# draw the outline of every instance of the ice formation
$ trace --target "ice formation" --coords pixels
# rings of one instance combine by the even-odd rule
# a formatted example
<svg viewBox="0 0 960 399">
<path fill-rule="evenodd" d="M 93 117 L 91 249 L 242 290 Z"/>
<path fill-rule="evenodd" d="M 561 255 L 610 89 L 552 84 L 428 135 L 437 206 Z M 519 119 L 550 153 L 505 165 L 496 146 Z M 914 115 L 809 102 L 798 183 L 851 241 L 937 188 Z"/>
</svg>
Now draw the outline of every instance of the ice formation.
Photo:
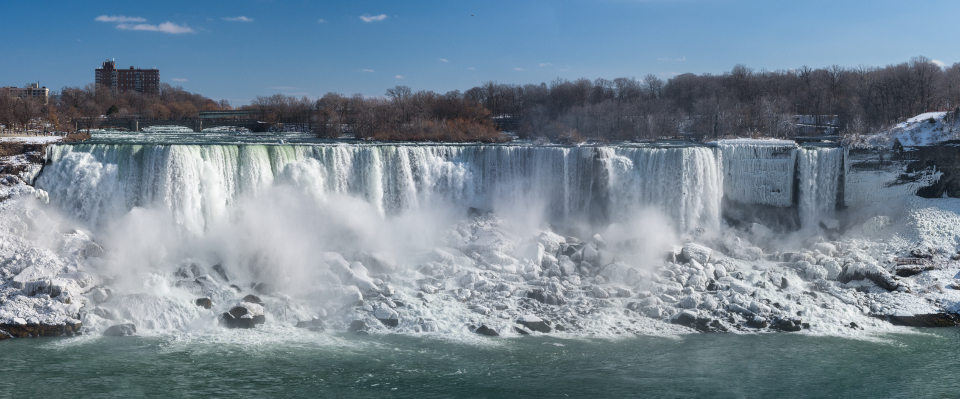
<svg viewBox="0 0 960 399">
<path fill-rule="evenodd" d="M 219 145 L 75 144 L 47 148 L 48 163 L 33 188 L 20 184 L 0 207 L 0 324 L 82 322 L 88 331 L 101 332 L 113 325 L 132 323 L 142 335 L 170 331 L 216 331 L 228 313 L 242 320 L 263 318 L 267 324 L 356 332 L 510 335 L 557 333 L 606 335 L 675 333 L 687 331 L 804 331 L 834 335 L 896 328 L 884 319 L 955 310 L 960 294 L 948 284 L 959 267 L 949 261 L 960 243 L 960 201 L 908 198 L 920 183 L 896 184 L 895 165 L 877 173 L 850 167 L 841 148 L 800 146 L 788 141 L 722 141 L 715 146 L 666 146 L 544 147 L 520 145 Z M 723 222 L 723 199 L 798 211 L 803 230 L 779 236 L 757 222 L 734 227 Z M 853 204 L 898 197 L 906 202 L 901 211 L 834 215 L 838 196 Z"/>
<path fill-rule="evenodd" d="M 726 198 L 748 204 L 757 204 L 789 207 L 793 200 L 793 185 L 797 152 L 797 145 L 794 141 L 778 140 L 755 140 L 739 139 L 737 140 L 721 140 L 718 144 L 722 152 L 724 176 L 724 194 Z"/>
</svg>

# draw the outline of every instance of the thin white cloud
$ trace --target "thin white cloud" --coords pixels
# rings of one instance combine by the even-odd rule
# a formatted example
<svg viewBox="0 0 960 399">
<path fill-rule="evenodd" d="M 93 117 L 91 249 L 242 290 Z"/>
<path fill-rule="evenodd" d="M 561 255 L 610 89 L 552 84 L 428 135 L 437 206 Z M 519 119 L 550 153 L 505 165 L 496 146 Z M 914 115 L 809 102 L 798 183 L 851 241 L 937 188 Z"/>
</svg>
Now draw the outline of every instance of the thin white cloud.
<svg viewBox="0 0 960 399">
<path fill-rule="evenodd" d="M 158 25 L 144 24 L 138 24 L 134 25 L 130 24 L 120 24 L 116 26 L 117 29 L 124 30 L 131 30 L 154 31 L 173 34 L 194 33 L 194 30 L 184 25 L 181 26 L 171 22 L 166 22 Z"/>
<path fill-rule="evenodd" d="M 542 67 L 550 66 L 553 64 L 549 63 L 540 63 L 539 66 Z"/>
<path fill-rule="evenodd" d="M 405 78 L 403 76 L 398 74 L 398 75 L 395 76 L 396 79 L 401 79 Z"/>
<path fill-rule="evenodd" d="M 188 80 L 184 78 L 171 78 L 172 81 L 179 82 L 187 82 Z"/>
<path fill-rule="evenodd" d="M 381 21 L 386 20 L 387 16 L 386 14 L 382 14 L 374 16 L 367 14 L 363 14 L 365 15 L 360 16 L 360 19 L 368 23 L 377 21 Z"/>
<path fill-rule="evenodd" d="M 466 69 L 471 70 L 475 70 L 475 68 L 473 67 L 469 67 Z"/>
<path fill-rule="evenodd" d="M 327 22 L 323 19 L 318 19 L 318 23 L 324 23 Z"/>
<path fill-rule="evenodd" d="M 271 86 L 270 89 L 276 90 L 291 91 L 298 90 L 302 90 L 301 88 L 297 87 L 276 86 L 275 86 Z"/>
<path fill-rule="evenodd" d="M 516 71 L 524 71 L 527 69 L 518 68 L 520 67 L 514 67 L 516 68 L 512 68 Z"/>
<path fill-rule="evenodd" d="M 660 75 L 667 76 L 671 77 L 680 75 L 680 73 L 676 72 L 661 72 Z"/>
<path fill-rule="evenodd" d="M 110 16 L 106 15 L 102 15 L 95 18 L 95 21 L 104 22 L 118 22 L 122 23 L 133 22 L 146 22 L 146 19 L 141 17 L 132 17 L 120 15 L 114 15 Z"/>
<path fill-rule="evenodd" d="M 940 67 L 942 67 L 946 66 L 946 63 L 942 61 L 934 59 L 935 60 L 931 60 L 932 63 Z"/>
<path fill-rule="evenodd" d="M 375 72 L 374 70 L 370 69 L 362 69 L 359 71 L 364 72 L 372 73 Z"/>
<path fill-rule="evenodd" d="M 446 59 L 444 58 L 440 58 L 442 59 L 439 59 L 439 61 L 443 62 L 447 63 L 445 62 L 450 62 Z"/>
<path fill-rule="evenodd" d="M 228 17 L 220 18 L 225 21 L 244 22 L 252 22 L 255 20 L 254 19 L 246 17 L 247 16 L 239 16 L 235 17 Z"/>
</svg>

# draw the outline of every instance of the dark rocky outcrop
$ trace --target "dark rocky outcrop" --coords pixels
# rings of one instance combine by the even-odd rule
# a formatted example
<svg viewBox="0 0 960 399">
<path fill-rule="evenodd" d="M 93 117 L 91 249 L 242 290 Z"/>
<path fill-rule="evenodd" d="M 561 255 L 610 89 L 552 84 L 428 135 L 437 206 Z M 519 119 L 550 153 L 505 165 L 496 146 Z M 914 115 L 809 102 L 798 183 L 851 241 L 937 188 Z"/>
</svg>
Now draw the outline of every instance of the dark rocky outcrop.
<svg viewBox="0 0 960 399">
<path fill-rule="evenodd" d="M 696 313 L 690 310 L 681 312 L 670 319 L 670 323 L 685 326 L 696 330 L 699 332 L 709 333 L 718 332 L 728 332 L 727 327 L 722 324 L 719 320 L 703 317 L 698 317 Z"/>
<path fill-rule="evenodd" d="M 562 297 L 542 290 L 534 290 L 527 292 L 527 298 L 534 299 L 544 304 L 560 306 L 566 304 L 566 300 Z"/>
<path fill-rule="evenodd" d="M 397 312 L 391 309 L 385 307 L 381 307 L 374 311 L 374 316 L 383 324 L 388 327 L 397 327 L 399 324 L 399 316 Z"/>
<path fill-rule="evenodd" d="M 934 270 L 936 266 L 923 264 L 919 264 L 917 265 L 905 265 L 897 266 L 895 270 L 896 275 L 900 277 L 911 277 L 926 271 Z"/>
<path fill-rule="evenodd" d="M 688 310 L 689 311 L 684 311 L 672 317 L 670 323 L 685 326 L 692 328 L 695 328 L 697 319 L 696 313 Z"/>
<path fill-rule="evenodd" d="M 246 295 L 242 300 L 242 302 L 247 302 L 257 304 L 262 304 L 262 303 L 261 299 L 257 296 L 250 294 L 251 295 Z"/>
<path fill-rule="evenodd" d="M 532 334 L 532 331 L 525 327 L 521 325 L 514 325 L 513 327 L 514 331 L 522 335 L 527 335 Z"/>
<path fill-rule="evenodd" d="M 308 329 L 312 331 L 322 331 L 325 329 L 323 320 L 316 318 L 306 321 L 299 321 L 296 325 L 297 328 L 304 328 Z"/>
<path fill-rule="evenodd" d="M 486 336 L 499 336 L 499 333 L 495 330 L 485 325 L 481 325 L 481 326 L 473 330 L 475 333 Z"/>
<path fill-rule="evenodd" d="M 0 324 L 0 340 L 11 338 L 48 337 L 66 336 L 81 335 L 80 329 L 82 325 L 79 323 L 69 323 L 57 325 L 39 324 Z"/>
<path fill-rule="evenodd" d="M 361 320 L 353 320 L 348 328 L 348 332 L 355 333 L 364 332 L 367 328 L 367 327 L 365 322 Z"/>
<path fill-rule="evenodd" d="M 937 313 L 933 314 L 921 314 L 910 316 L 897 316 L 893 315 L 887 316 L 889 321 L 895 325 L 915 327 L 950 327 L 960 325 L 960 318 L 957 314 L 945 313 Z"/>
<path fill-rule="evenodd" d="M 241 328 L 248 329 L 253 328 L 257 325 L 265 323 L 265 315 L 252 315 L 246 307 L 242 306 L 236 306 L 229 311 L 224 313 L 219 316 L 220 321 L 219 322 L 220 325 L 228 328 Z"/>
<path fill-rule="evenodd" d="M 126 323 L 112 326 L 108 328 L 104 331 L 103 336 L 113 336 L 117 337 L 122 336 L 131 336 L 136 335 L 136 328 L 134 324 Z"/>
<path fill-rule="evenodd" d="M 745 326 L 751 328 L 760 329 L 767 328 L 769 325 L 767 321 L 756 319 L 752 319 L 747 321 L 746 320 Z"/>
<path fill-rule="evenodd" d="M 796 332 L 801 330 L 804 323 L 800 320 L 779 319 L 779 320 L 774 321 L 770 327 L 775 330 L 787 332 Z"/>
<path fill-rule="evenodd" d="M 221 264 L 217 264 L 212 267 L 212 268 L 217 274 L 217 276 L 221 278 L 224 282 L 228 282 L 230 281 L 227 275 L 225 270 Z"/>
<path fill-rule="evenodd" d="M 245 315 L 249 312 L 247 308 L 240 306 L 238 306 L 233 308 L 227 313 L 236 318 L 240 318 Z"/>
<path fill-rule="evenodd" d="M 552 330 L 550 323 L 532 315 L 526 315 L 519 318 L 516 323 L 532 331 L 544 333 L 550 333 Z"/>
<path fill-rule="evenodd" d="M 199 298 L 195 300 L 196 307 L 197 305 L 206 309 L 211 309 L 213 304 L 212 305 L 212 300 L 209 298 Z"/>
</svg>

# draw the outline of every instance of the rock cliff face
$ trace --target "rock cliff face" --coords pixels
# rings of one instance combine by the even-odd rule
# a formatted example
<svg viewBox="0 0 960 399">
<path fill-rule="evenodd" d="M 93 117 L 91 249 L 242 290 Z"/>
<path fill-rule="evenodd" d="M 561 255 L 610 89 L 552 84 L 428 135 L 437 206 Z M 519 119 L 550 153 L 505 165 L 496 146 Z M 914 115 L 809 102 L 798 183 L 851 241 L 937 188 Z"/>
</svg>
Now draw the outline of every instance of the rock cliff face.
<svg viewBox="0 0 960 399">
<path fill-rule="evenodd" d="M 52 325 L 46 324 L 0 324 L 0 340 L 12 338 L 45 337 L 71 336 L 80 334 L 81 323 L 68 323 Z"/>
<path fill-rule="evenodd" d="M 898 151 L 894 154 L 906 163 L 905 173 L 910 174 L 916 174 L 926 171 L 940 173 L 939 179 L 928 186 L 919 189 L 916 195 L 927 198 L 940 198 L 947 197 L 956 198 L 960 197 L 960 141 L 949 141 L 936 146 L 910 147 Z"/>
<path fill-rule="evenodd" d="M 31 184 L 41 170 L 44 162 L 45 151 L 48 144 L 25 143 L 17 141 L 10 141 L 6 142 L 0 142 L 0 185 L 9 186 L 20 183 Z"/>
</svg>

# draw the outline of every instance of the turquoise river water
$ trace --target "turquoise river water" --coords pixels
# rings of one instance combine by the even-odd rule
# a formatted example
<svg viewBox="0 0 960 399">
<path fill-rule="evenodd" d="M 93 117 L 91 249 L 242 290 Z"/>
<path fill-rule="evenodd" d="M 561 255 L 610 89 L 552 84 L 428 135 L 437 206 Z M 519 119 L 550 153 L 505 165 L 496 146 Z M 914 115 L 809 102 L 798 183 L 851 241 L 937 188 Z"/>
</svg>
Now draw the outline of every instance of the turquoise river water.
<svg viewBox="0 0 960 399">
<path fill-rule="evenodd" d="M 232 331 L 215 335 L 112 338 L 108 337 L 9 340 L 0 344 L 0 396 L 13 398 L 48 397 L 69 394 L 73 397 L 503 397 L 821 397 L 864 398 L 887 397 L 957 397 L 960 387 L 956 371 L 960 365 L 960 329 L 940 329 L 860 339 L 809 336 L 790 334 L 694 334 L 677 337 L 632 337 L 619 340 L 546 337 L 457 341 L 397 335 L 358 336 L 290 331 Z"/>
</svg>

